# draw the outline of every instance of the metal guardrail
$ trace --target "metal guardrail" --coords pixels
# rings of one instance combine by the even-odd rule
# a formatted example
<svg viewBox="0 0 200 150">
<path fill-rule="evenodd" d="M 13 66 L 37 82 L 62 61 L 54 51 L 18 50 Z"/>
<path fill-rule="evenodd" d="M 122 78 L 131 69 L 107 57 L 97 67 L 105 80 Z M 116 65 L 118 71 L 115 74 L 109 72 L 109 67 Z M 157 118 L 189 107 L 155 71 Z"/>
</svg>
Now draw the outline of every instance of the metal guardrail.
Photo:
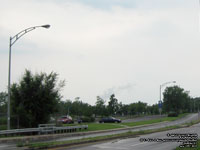
<svg viewBox="0 0 200 150">
<path fill-rule="evenodd" d="M 53 134 L 54 132 L 55 124 L 39 124 L 38 126 L 39 130 L 39 134 L 43 134 L 46 133 L 47 134 L 52 132 Z"/>
<path fill-rule="evenodd" d="M 42 134 L 48 134 L 61 133 L 74 132 L 78 130 L 87 129 L 88 127 L 88 125 L 71 126 L 61 127 L 56 127 L 52 125 L 46 124 L 46 127 L 45 124 L 42 125 L 37 128 L 32 128 L 18 129 L 6 130 L 0 131 L 0 136 L 5 135 L 5 136 L 18 135 L 25 135 Z"/>
<path fill-rule="evenodd" d="M 5 135 L 9 134 L 13 134 L 22 133 L 34 132 L 38 132 L 39 131 L 38 128 L 28 128 L 26 129 L 18 129 L 6 130 L 0 131 L 0 135 L 2 135 L 7 134 Z"/>
</svg>

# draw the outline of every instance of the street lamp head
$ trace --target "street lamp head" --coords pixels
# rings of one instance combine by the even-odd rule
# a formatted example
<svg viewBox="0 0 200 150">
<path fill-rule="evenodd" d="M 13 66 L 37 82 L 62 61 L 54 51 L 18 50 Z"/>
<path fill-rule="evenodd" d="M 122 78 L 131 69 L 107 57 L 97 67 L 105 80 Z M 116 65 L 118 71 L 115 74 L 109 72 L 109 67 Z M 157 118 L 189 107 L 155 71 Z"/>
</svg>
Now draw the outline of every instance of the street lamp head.
<svg viewBox="0 0 200 150">
<path fill-rule="evenodd" d="M 47 29 L 51 27 L 50 26 L 48 23 L 47 25 L 44 25 L 40 26 Z"/>
</svg>

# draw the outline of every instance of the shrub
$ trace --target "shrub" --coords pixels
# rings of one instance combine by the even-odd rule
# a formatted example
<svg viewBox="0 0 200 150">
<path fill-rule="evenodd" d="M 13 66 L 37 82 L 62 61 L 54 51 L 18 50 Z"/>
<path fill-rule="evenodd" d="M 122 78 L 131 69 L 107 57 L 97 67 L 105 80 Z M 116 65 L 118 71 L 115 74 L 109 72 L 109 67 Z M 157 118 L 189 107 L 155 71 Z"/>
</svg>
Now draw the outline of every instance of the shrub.
<svg viewBox="0 0 200 150">
<path fill-rule="evenodd" d="M 82 123 L 87 122 L 94 122 L 95 120 L 95 118 L 93 117 L 82 117 L 78 120 L 81 121 L 78 123 L 84 122 Z"/>
<path fill-rule="evenodd" d="M 176 112 L 169 112 L 168 115 L 168 117 L 177 117 L 178 115 L 178 113 Z"/>
</svg>

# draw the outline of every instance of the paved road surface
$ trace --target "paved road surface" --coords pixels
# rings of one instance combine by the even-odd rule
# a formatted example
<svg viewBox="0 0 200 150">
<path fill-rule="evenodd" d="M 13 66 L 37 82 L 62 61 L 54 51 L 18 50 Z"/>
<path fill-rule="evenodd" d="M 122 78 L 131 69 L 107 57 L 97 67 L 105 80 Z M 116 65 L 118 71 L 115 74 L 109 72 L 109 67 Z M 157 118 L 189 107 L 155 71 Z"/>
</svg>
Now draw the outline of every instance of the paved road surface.
<svg viewBox="0 0 200 150">
<path fill-rule="evenodd" d="M 162 150 L 172 150 L 178 146 L 180 145 L 180 143 L 174 142 L 151 142 L 140 142 L 140 139 L 143 138 L 166 138 L 170 138 L 166 136 L 169 133 L 191 133 L 195 134 L 196 132 L 199 136 L 200 134 L 200 124 L 197 124 L 188 128 L 177 129 L 175 130 L 160 132 L 147 135 L 145 135 L 135 138 L 122 139 L 114 140 L 109 142 L 96 144 L 78 147 L 72 147 L 67 149 L 65 148 L 60 148 L 55 150 Z"/>
<path fill-rule="evenodd" d="M 193 120 L 197 120 L 198 118 L 198 114 L 191 114 L 186 117 L 175 121 L 169 122 L 162 122 L 158 124 L 154 125 L 152 125 L 145 127 L 141 127 L 134 129 L 130 129 L 118 131 L 115 131 L 103 133 L 94 134 L 81 136 L 64 138 L 56 139 L 53 141 L 65 141 L 69 140 L 78 139 L 89 137 L 93 137 L 107 135 L 122 133 L 129 131 L 129 130 L 134 131 L 146 130 L 151 129 L 155 129 L 168 126 L 176 125 L 181 124 L 187 122 L 191 122 Z M 5 144 L 1 144 L 0 146 L 0 150 L 18 150 L 18 149 L 20 150 L 20 148 L 16 148 L 15 145 Z M 139 145 L 140 145 L 137 140 L 135 142 Z M 132 144 L 133 146 L 134 144 L 134 143 L 133 141 Z M 158 144 L 160 143 L 155 143 Z M 138 145 L 135 145 L 135 147 L 136 146 Z M 144 145 L 146 145 L 145 143 Z M 94 147 L 93 149 L 95 149 Z"/>
</svg>

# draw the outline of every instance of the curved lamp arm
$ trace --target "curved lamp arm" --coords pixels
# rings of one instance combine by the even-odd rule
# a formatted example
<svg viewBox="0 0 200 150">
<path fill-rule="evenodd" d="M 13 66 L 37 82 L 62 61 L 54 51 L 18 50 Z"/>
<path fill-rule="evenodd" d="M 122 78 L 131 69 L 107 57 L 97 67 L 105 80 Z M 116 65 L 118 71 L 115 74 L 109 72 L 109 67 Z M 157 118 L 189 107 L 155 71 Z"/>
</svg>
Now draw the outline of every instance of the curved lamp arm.
<svg viewBox="0 0 200 150">
<path fill-rule="evenodd" d="M 166 85 L 170 83 L 176 83 L 176 81 L 169 81 L 171 82 L 167 82 L 160 85 L 160 92 L 159 90 L 160 100 L 158 101 L 162 101 L 161 98 L 161 88 Z"/>
<path fill-rule="evenodd" d="M 47 24 L 47 25 L 36 26 L 27 28 L 27 29 L 21 31 L 14 36 L 12 37 L 10 37 L 10 46 L 11 46 L 21 37 L 25 34 L 37 28 L 42 27 L 47 29 L 50 28 L 50 25 Z"/>
<path fill-rule="evenodd" d="M 176 81 L 169 81 L 171 82 L 162 83 L 164 84 L 160 85 L 160 87 L 162 87 L 170 83 L 176 83 Z"/>
</svg>

